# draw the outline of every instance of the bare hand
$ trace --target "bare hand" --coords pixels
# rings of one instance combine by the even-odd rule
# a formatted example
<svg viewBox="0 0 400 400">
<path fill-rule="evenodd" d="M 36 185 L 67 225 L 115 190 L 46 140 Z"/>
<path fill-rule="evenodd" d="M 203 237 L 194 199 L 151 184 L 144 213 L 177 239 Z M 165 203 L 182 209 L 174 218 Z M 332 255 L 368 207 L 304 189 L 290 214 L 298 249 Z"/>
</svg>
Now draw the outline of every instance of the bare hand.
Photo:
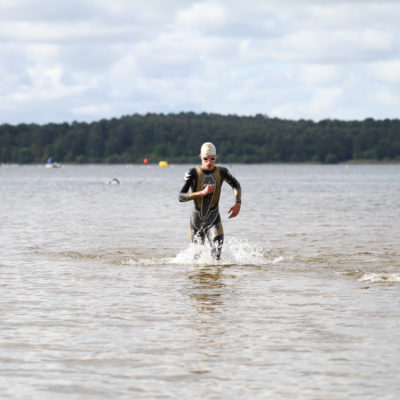
<svg viewBox="0 0 400 400">
<path fill-rule="evenodd" d="M 241 206 L 241 203 L 236 202 L 234 206 L 232 207 L 231 208 L 228 213 L 230 213 L 229 218 L 231 218 L 235 217 L 239 214 Z"/>
<path fill-rule="evenodd" d="M 215 185 L 208 185 L 200 192 L 201 194 L 201 196 L 205 196 L 210 193 L 214 192 L 215 188 Z"/>
</svg>

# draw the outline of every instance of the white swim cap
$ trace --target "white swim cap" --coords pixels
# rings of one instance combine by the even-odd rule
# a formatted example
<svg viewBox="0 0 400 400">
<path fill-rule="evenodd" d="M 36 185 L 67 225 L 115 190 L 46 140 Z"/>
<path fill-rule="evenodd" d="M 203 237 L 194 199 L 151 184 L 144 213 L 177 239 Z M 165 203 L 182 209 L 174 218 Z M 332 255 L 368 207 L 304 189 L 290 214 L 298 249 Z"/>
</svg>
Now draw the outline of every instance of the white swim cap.
<svg viewBox="0 0 400 400">
<path fill-rule="evenodd" d="M 216 156 L 216 148 L 213 143 L 209 142 L 205 142 L 201 147 L 201 151 L 200 155 L 206 155 Z"/>
</svg>

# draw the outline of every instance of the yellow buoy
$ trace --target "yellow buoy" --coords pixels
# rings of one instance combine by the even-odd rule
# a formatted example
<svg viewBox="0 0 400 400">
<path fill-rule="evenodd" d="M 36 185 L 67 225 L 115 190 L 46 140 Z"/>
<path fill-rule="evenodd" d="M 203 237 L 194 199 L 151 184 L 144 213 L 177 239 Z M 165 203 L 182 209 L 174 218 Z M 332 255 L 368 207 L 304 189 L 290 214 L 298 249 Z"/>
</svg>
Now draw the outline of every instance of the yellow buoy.
<svg viewBox="0 0 400 400">
<path fill-rule="evenodd" d="M 160 161 L 159 164 L 160 167 L 167 167 L 168 166 L 168 162 L 166 161 Z"/>
</svg>

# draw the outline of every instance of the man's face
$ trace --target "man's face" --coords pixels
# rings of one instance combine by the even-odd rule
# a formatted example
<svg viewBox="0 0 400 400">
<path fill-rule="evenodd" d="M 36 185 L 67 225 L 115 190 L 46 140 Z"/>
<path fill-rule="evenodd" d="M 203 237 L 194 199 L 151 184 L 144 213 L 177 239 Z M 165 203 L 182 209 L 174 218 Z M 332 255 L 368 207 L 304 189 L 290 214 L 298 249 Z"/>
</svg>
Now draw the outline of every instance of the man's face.
<svg viewBox="0 0 400 400">
<path fill-rule="evenodd" d="M 216 155 L 201 155 L 201 159 L 202 167 L 204 170 L 213 170 L 216 162 Z"/>
</svg>

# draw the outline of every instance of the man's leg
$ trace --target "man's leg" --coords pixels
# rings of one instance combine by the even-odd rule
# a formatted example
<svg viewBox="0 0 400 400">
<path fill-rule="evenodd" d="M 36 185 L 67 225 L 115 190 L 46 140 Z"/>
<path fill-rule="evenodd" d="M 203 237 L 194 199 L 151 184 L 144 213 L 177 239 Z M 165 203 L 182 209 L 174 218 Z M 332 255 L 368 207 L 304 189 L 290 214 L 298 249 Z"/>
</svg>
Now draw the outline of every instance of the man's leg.
<svg viewBox="0 0 400 400">
<path fill-rule="evenodd" d="M 190 240 L 193 244 L 200 245 L 204 245 L 205 241 L 205 235 L 203 231 L 195 230 L 192 226 L 190 229 Z M 194 255 L 194 259 L 197 260 L 200 256 L 200 252 L 196 252 Z"/>
<path fill-rule="evenodd" d="M 190 241 L 195 244 L 204 245 L 205 240 L 205 236 L 204 232 L 200 230 L 196 230 L 191 227 L 190 230 Z"/>
<path fill-rule="evenodd" d="M 220 223 L 219 221 L 218 223 L 210 227 L 208 231 L 207 230 L 207 235 L 211 248 L 211 253 L 212 257 L 216 260 L 220 260 L 224 238 L 223 230 L 221 221 Z"/>
</svg>

